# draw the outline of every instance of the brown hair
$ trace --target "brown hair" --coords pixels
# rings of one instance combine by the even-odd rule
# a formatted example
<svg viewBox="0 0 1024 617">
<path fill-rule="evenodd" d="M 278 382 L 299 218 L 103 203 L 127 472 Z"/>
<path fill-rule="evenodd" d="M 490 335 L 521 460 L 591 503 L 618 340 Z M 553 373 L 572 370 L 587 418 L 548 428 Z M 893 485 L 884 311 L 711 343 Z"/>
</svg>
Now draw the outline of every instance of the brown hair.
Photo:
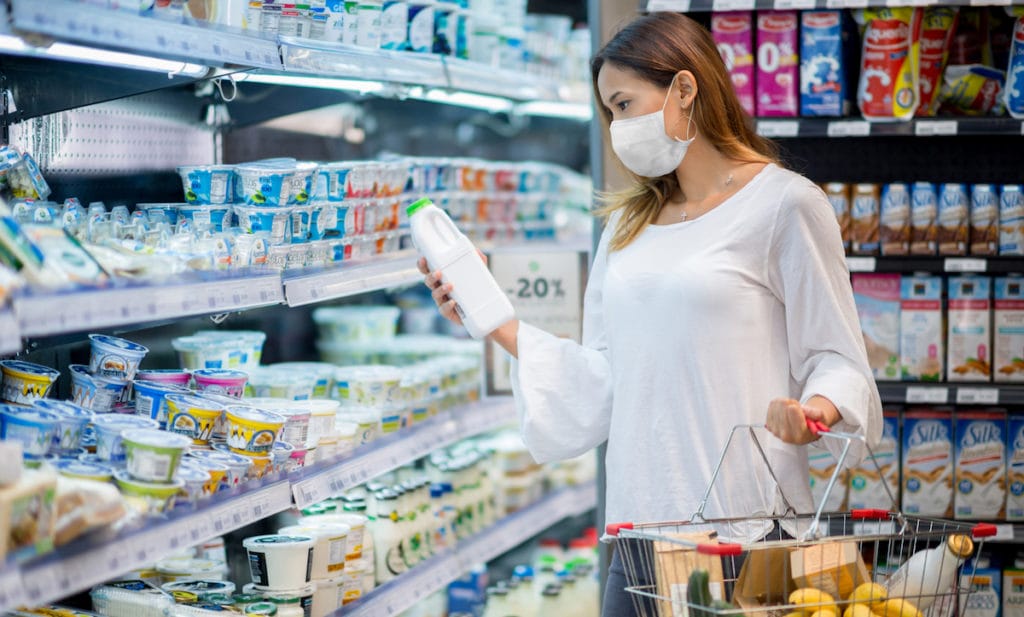
<svg viewBox="0 0 1024 617">
<path fill-rule="evenodd" d="M 700 136 L 728 158 L 742 162 L 759 163 L 777 162 L 777 150 L 774 143 L 758 135 L 750 118 L 745 114 L 734 91 L 729 74 L 709 32 L 693 19 L 677 13 L 657 12 L 641 17 L 625 26 L 591 60 L 593 88 L 606 129 L 611 121 L 611 113 L 601 102 L 597 86 L 598 73 L 606 63 L 634 72 L 643 79 L 667 90 L 678 71 L 685 70 L 692 72 L 699 86 L 693 105 L 693 119 Z M 662 205 L 679 187 L 674 171 L 660 177 L 646 178 L 630 173 L 636 183 L 624 191 L 600 196 L 604 205 L 596 212 L 606 219 L 621 209 L 623 214 L 610 242 L 612 251 L 623 248 L 633 241 L 647 225 L 655 220 Z"/>
</svg>

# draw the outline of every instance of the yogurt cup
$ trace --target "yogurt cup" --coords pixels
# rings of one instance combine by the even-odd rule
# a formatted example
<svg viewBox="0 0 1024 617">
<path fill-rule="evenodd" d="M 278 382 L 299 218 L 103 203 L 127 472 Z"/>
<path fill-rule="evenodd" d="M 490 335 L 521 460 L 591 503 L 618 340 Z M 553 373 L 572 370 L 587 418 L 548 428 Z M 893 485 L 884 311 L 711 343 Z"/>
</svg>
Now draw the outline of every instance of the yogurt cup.
<svg viewBox="0 0 1024 617">
<path fill-rule="evenodd" d="M 307 460 L 315 450 L 309 448 L 293 445 L 293 450 L 290 452 L 289 457 L 285 465 L 285 471 L 289 473 L 298 469 L 305 467 Z"/>
<path fill-rule="evenodd" d="M 52 445 L 60 423 L 60 417 L 55 413 L 39 408 L 20 407 L 12 405 L 0 405 L 0 437 L 4 440 L 21 442 L 24 458 L 40 458 L 46 455 Z"/>
<path fill-rule="evenodd" d="M 145 381 L 187 387 L 191 381 L 191 373 L 186 369 L 139 369 L 136 374 L 136 381 Z"/>
<path fill-rule="evenodd" d="M 180 496 L 188 503 L 194 504 L 204 497 L 213 492 L 208 492 L 207 486 L 211 481 L 210 474 L 204 469 L 198 466 L 187 465 L 179 465 L 175 477 L 185 483 Z"/>
<path fill-rule="evenodd" d="M 351 388 L 354 394 L 354 399 L 357 404 L 368 406 L 385 406 L 400 403 L 400 387 L 403 373 L 400 368 L 389 366 L 381 365 L 379 366 L 364 366 L 354 370 L 352 374 Z"/>
<path fill-rule="evenodd" d="M 55 462 L 51 463 L 60 475 L 71 478 L 92 480 L 102 482 L 111 482 L 113 478 L 114 470 L 107 466 L 100 464 L 83 462 L 76 459 L 62 459 Z"/>
<path fill-rule="evenodd" d="M 333 162 L 319 166 L 317 174 L 317 198 L 326 200 L 333 203 L 339 203 L 344 201 L 348 192 L 348 177 L 352 167 L 351 163 L 339 162 Z"/>
<path fill-rule="evenodd" d="M 205 390 L 200 397 L 202 398 L 225 407 L 233 405 L 246 405 L 247 402 L 234 397 L 221 394 L 215 394 Z M 227 432 L 227 420 L 223 412 L 214 423 L 211 441 L 222 441 L 226 440 Z"/>
<path fill-rule="evenodd" d="M 146 347 L 122 338 L 99 334 L 93 334 L 89 335 L 91 345 L 91 351 L 89 371 L 92 375 L 107 379 L 124 383 L 129 382 L 134 378 L 142 359 L 148 351 Z"/>
<path fill-rule="evenodd" d="M 53 449 L 61 453 L 72 453 L 79 450 L 83 434 L 93 415 L 91 412 L 71 402 L 46 399 L 40 399 L 34 402 L 33 407 L 55 413 L 59 419 L 57 430 L 54 436 Z"/>
<path fill-rule="evenodd" d="M 276 590 L 264 589 L 252 583 L 243 586 L 243 593 L 258 594 L 263 600 L 274 604 L 277 608 L 277 617 L 323 617 L 313 614 L 313 600 L 315 593 L 315 585 L 311 583 L 300 588 L 291 590 Z"/>
<path fill-rule="evenodd" d="M 280 431 L 285 423 L 285 418 L 280 415 L 260 409 L 238 405 L 226 408 L 227 428 L 227 445 L 233 452 L 253 456 L 265 455 L 270 453 Z"/>
<path fill-rule="evenodd" d="M 275 617 L 277 614 L 277 605 L 272 602 L 266 601 L 262 601 L 262 596 L 254 596 L 254 598 L 259 598 L 259 601 L 245 603 L 240 606 L 236 605 L 243 613 L 247 617 Z M 240 596 L 235 595 L 236 599 Z"/>
<path fill-rule="evenodd" d="M 266 233 L 271 246 L 278 246 L 290 243 L 292 238 L 292 229 L 291 208 L 287 207 L 270 208 L 263 206 L 255 206 L 235 205 L 233 207 L 241 230 L 248 234 L 261 233 Z"/>
<path fill-rule="evenodd" d="M 0 372 L 2 372 L 2 399 L 9 402 L 26 405 L 30 405 L 35 401 L 46 397 L 54 383 L 60 375 L 59 371 L 42 365 L 16 360 L 2 360 L 0 364 Z"/>
<path fill-rule="evenodd" d="M 290 164 L 286 162 L 276 164 L 264 162 L 237 165 L 235 169 L 235 183 L 236 201 L 249 205 L 262 206 L 282 206 L 287 204 L 291 198 L 291 178 L 296 169 L 294 162 Z"/>
<path fill-rule="evenodd" d="M 208 445 L 218 420 L 224 412 L 224 406 L 203 397 L 189 394 L 172 393 L 165 395 L 168 411 L 168 431 L 189 437 L 195 445 Z"/>
<path fill-rule="evenodd" d="M 234 165 L 206 165 L 204 166 L 180 166 L 176 169 L 181 177 L 185 199 L 189 204 L 221 204 L 230 203 L 234 195 Z"/>
<path fill-rule="evenodd" d="M 252 582 L 262 590 L 290 590 L 304 587 L 309 583 L 312 565 L 314 541 L 312 537 L 273 534 L 246 538 L 243 542 L 248 554 Z"/>
<path fill-rule="evenodd" d="M 179 469 L 195 469 L 207 474 L 202 488 L 204 496 L 210 496 L 217 492 L 222 486 L 228 486 L 228 475 L 231 471 L 228 465 L 220 461 L 205 457 L 193 450 L 182 461 Z M 186 490 L 188 485 L 186 479 Z"/>
<path fill-rule="evenodd" d="M 285 399 L 265 398 L 247 399 L 243 402 L 257 408 L 266 410 L 284 417 L 285 422 L 279 434 L 280 440 L 292 444 L 304 444 L 309 445 L 311 411 L 301 403 Z"/>
<path fill-rule="evenodd" d="M 241 398 L 245 391 L 245 386 L 248 379 L 248 374 L 242 371 L 230 369 L 200 369 L 193 372 L 197 392 L 216 394 L 220 394 L 236 398 Z"/>
<path fill-rule="evenodd" d="M 170 510 L 173 506 L 177 495 L 184 488 L 184 481 L 176 480 L 166 484 L 145 482 L 137 480 L 131 477 L 126 470 L 119 470 L 114 473 L 115 481 L 127 504 L 138 512 L 145 514 L 158 514 Z"/>
<path fill-rule="evenodd" d="M 221 368 L 221 363 L 215 342 L 203 337 L 190 336 L 176 338 L 171 340 L 172 347 L 178 354 L 180 364 L 187 370 L 192 370 L 204 368 Z"/>
<path fill-rule="evenodd" d="M 329 615 L 341 609 L 343 604 L 343 593 L 342 591 L 343 579 L 340 575 L 334 578 L 312 581 L 315 588 L 312 605 L 312 611 L 313 615 Z"/>
<path fill-rule="evenodd" d="M 323 362 L 286 362 L 269 365 L 270 368 L 285 370 L 292 372 L 306 372 L 304 373 L 315 375 L 316 379 L 313 390 L 312 398 L 321 399 L 325 399 L 329 397 L 333 386 L 333 376 L 337 367 L 329 363 Z"/>
<path fill-rule="evenodd" d="M 291 205 L 294 204 L 306 204 L 316 197 L 318 164 L 310 162 L 297 162 L 290 178 L 290 189 L 287 203 Z"/>
<path fill-rule="evenodd" d="M 212 596 L 220 595 L 231 596 L 235 593 L 236 587 L 233 582 L 217 579 L 194 579 L 192 580 L 179 580 L 163 584 L 160 589 L 175 597 L 180 602 L 180 598 L 193 598 L 197 601 L 206 601 Z"/>
<path fill-rule="evenodd" d="M 190 440 L 183 436 L 154 429 L 130 429 L 122 432 L 121 437 L 126 457 L 126 469 L 133 478 L 144 482 L 165 483 L 173 482 L 181 460 L 191 444 Z"/>
<path fill-rule="evenodd" d="M 311 240 L 311 229 L 315 207 L 312 205 L 296 205 L 291 207 L 291 244 L 301 244 L 303 245 Z"/>
<path fill-rule="evenodd" d="M 247 391 L 252 398 L 278 398 L 299 401 L 311 400 L 318 377 L 304 372 L 273 370 L 268 367 L 261 367 L 258 369 L 250 372 L 249 381 Z"/>
<path fill-rule="evenodd" d="M 229 451 L 217 450 L 191 450 L 189 455 L 194 458 L 217 463 L 226 467 L 227 471 L 224 477 L 224 486 L 231 488 L 236 487 L 246 480 L 249 473 L 249 469 L 253 464 L 250 458 Z"/>
<path fill-rule="evenodd" d="M 357 445 L 357 440 L 360 434 L 359 425 L 355 423 L 342 421 L 335 424 L 335 432 L 337 436 L 337 456 L 342 457 L 347 457 L 351 455 Z"/>
<path fill-rule="evenodd" d="M 136 414 L 156 420 L 162 429 L 166 426 L 168 419 L 168 406 L 166 398 L 167 394 L 189 394 L 189 389 L 172 383 L 148 381 L 137 378 L 133 383 L 133 389 L 135 397 Z M 189 376 L 188 372 L 182 374 Z M 139 372 L 137 377 L 143 373 Z"/>
<path fill-rule="evenodd" d="M 287 464 L 295 448 L 290 443 L 282 441 L 276 441 L 271 452 L 272 462 L 272 473 L 284 473 L 287 469 Z"/>
<path fill-rule="evenodd" d="M 374 341 L 394 338 L 401 312 L 400 308 L 389 306 L 354 306 L 322 307 L 313 311 L 313 319 L 318 328 L 322 340 L 340 342 Z"/>
<path fill-rule="evenodd" d="M 196 231 L 207 230 L 217 233 L 222 232 L 227 228 L 231 228 L 231 217 L 232 207 L 228 205 L 212 205 L 184 204 L 178 207 L 179 220 L 189 221 L 192 225 L 192 229 Z"/>
<path fill-rule="evenodd" d="M 154 420 L 133 415 L 113 414 L 98 414 L 93 417 L 92 422 L 97 438 L 96 457 L 102 462 L 120 462 L 125 461 L 126 456 L 122 439 L 122 433 L 127 430 L 136 429 L 158 429 L 158 423 Z"/>
<path fill-rule="evenodd" d="M 158 223 L 164 220 L 171 225 L 176 225 L 178 218 L 178 207 L 185 204 L 177 203 L 141 203 L 136 205 L 136 210 L 144 212 L 151 223 Z"/>
<path fill-rule="evenodd" d="M 335 437 L 335 426 L 337 413 L 340 407 L 340 402 L 331 400 L 311 400 L 303 403 L 309 410 L 311 415 L 309 437 L 309 445 L 315 445 L 322 439 Z"/>
<path fill-rule="evenodd" d="M 346 571 L 351 563 L 361 559 L 363 555 L 367 517 L 361 515 L 340 513 L 336 514 L 305 516 L 298 518 L 297 525 L 322 525 L 343 524 L 349 527 L 346 548 Z"/>
<path fill-rule="evenodd" d="M 377 439 L 381 432 L 381 425 L 382 413 L 380 409 L 356 406 L 344 406 L 338 409 L 337 422 L 342 422 L 355 424 L 357 428 L 353 443 L 356 447 L 369 443 Z"/>
</svg>

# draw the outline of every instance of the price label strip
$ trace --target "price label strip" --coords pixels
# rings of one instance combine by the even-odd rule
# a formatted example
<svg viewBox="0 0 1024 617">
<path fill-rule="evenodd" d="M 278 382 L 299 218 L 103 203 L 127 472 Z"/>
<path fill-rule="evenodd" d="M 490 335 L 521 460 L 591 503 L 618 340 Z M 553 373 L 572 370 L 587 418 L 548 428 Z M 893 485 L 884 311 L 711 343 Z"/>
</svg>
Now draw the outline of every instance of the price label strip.
<svg viewBox="0 0 1024 617">
<path fill-rule="evenodd" d="M 949 389 L 945 387 L 908 386 L 906 390 L 906 402 L 911 403 L 920 403 L 943 404 L 948 403 L 949 397 Z"/>
<path fill-rule="evenodd" d="M 865 121 L 833 121 L 828 123 L 827 128 L 827 135 L 830 137 L 860 137 L 869 136 L 871 131 L 871 126 L 869 122 Z M 853 3 L 847 2 L 847 7 L 851 7 Z M 868 5 L 865 1 L 863 6 Z"/>
<path fill-rule="evenodd" d="M 877 265 L 877 259 L 874 257 L 855 257 L 851 256 L 846 258 L 848 268 L 850 272 L 875 272 Z"/>
<path fill-rule="evenodd" d="M 915 136 L 953 136 L 957 135 L 958 129 L 958 122 L 955 120 L 917 120 L 915 126 Z"/>
<path fill-rule="evenodd" d="M 8 565 L 0 574 L 0 610 L 7 610 L 21 605 L 25 603 L 25 593 L 21 573 L 19 568 Z"/>
<path fill-rule="evenodd" d="M 999 389 L 990 387 L 958 387 L 956 394 L 956 404 L 998 404 L 999 400 Z"/>
<path fill-rule="evenodd" d="M 987 260 L 983 258 L 946 258 L 944 261 L 944 270 L 947 272 L 987 272 Z"/>
</svg>

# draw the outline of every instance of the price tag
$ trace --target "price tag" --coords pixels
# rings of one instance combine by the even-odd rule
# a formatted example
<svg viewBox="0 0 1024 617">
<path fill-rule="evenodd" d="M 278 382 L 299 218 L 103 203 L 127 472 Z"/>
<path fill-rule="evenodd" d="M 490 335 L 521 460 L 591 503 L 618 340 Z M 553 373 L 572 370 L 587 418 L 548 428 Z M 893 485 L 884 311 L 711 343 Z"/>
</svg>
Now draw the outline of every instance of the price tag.
<svg viewBox="0 0 1024 617">
<path fill-rule="evenodd" d="M 948 395 L 949 389 L 945 387 L 908 386 L 906 392 L 906 401 L 909 403 L 919 403 L 944 404 L 948 402 Z"/>
<path fill-rule="evenodd" d="M 318 485 L 319 478 L 315 477 L 298 483 L 293 484 L 293 490 L 296 505 L 300 508 L 304 508 L 323 500 L 323 493 Z"/>
<path fill-rule="evenodd" d="M 776 10 L 791 10 L 814 9 L 816 6 L 816 0 L 775 0 L 774 6 Z"/>
<path fill-rule="evenodd" d="M 895 534 L 895 525 L 894 521 L 889 520 L 885 521 L 867 521 L 855 522 L 853 525 L 853 531 L 854 535 L 868 536 L 883 535 L 891 535 Z"/>
<path fill-rule="evenodd" d="M 987 272 L 987 260 L 982 258 L 946 258 L 944 261 L 944 270 L 947 272 Z"/>
<path fill-rule="evenodd" d="M 713 0 L 712 5 L 712 11 L 738 11 L 753 10 L 756 5 L 756 0 Z"/>
<path fill-rule="evenodd" d="M 869 122 L 865 121 L 833 121 L 828 123 L 827 128 L 827 135 L 830 137 L 862 137 L 870 135 L 871 127 Z M 847 7 L 851 6 L 851 2 L 847 2 Z M 864 6 L 868 5 L 865 1 Z"/>
<path fill-rule="evenodd" d="M 991 388 L 957 387 L 956 400 L 957 404 L 997 404 L 999 399 L 999 392 L 998 388 Z"/>
<path fill-rule="evenodd" d="M 647 12 L 665 11 L 680 12 L 689 12 L 691 4 L 690 0 L 650 0 L 647 4 Z"/>
<path fill-rule="evenodd" d="M 955 120 L 918 120 L 915 124 L 915 136 L 956 136 L 958 129 L 958 122 Z M 900 1 L 903 6 L 905 2 Z"/>
<path fill-rule="evenodd" d="M 1013 524 L 996 524 L 996 534 L 990 540 L 1003 541 L 1012 541 L 1015 539 L 1014 526 Z"/>
<path fill-rule="evenodd" d="M 877 261 L 875 257 L 847 257 L 846 259 L 849 271 L 852 272 L 872 272 L 876 271 Z"/>
<path fill-rule="evenodd" d="M 757 130 L 758 134 L 764 137 L 770 138 L 783 137 L 796 137 L 799 132 L 799 121 L 782 121 L 760 120 L 757 124 Z M 801 0 L 795 0 L 792 4 L 807 4 Z M 813 8 L 814 4 L 814 0 L 811 0 L 810 7 Z M 791 7 L 794 8 L 802 8 L 800 7 Z"/>
<path fill-rule="evenodd" d="M 1024 135 L 1024 121 L 1021 122 L 1021 127 L 1020 134 L 1023 135 Z"/>
<path fill-rule="evenodd" d="M 2 572 L 0 572 L 0 610 L 6 610 L 20 605 L 24 603 L 24 588 L 20 571 L 17 567 L 9 566 Z"/>
</svg>

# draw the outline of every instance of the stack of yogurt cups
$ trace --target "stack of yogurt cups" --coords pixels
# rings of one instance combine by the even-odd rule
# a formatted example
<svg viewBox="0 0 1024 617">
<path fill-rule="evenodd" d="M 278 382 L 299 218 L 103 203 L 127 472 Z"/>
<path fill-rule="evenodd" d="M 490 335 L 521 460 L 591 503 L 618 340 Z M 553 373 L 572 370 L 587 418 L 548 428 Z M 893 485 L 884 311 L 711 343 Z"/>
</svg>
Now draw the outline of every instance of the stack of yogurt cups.
<svg viewBox="0 0 1024 617">
<path fill-rule="evenodd" d="M 243 587 L 243 594 L 255 596 L 276 604 L 278 617 L 322 617 L 334 611 L 340 602 L 329 608 L 319 607 L 314 612 L 314 597 L 317 587 L 312 581 L 315 556 L 314 551 L 318 544 L 311 535 L 273 534 L 249 537 L 243 541 L 248 557 L 252 582 Z M 326 558 L 318 552 L 316 556 L 322 559 Z"/>
<path fill-rule="evenodd" d="M 338 585 L 339 602 L 343 605 L 350 604 L 373 589 L 375 584 L 374 553 L 373 539 L 369 531 L 369 522 L 366 503 L 360 499 L 346 502 L 327 501 L 302 510 L 302 516 L 292 525 L 280 529 L 280 533 L 299 533 L 316 538 L 318 548 L 328 544 L 333 547 L 328 562 L 328 578 L 317 583 L 319 593 L 329 597 L 327 591 L 321 588 Z M 344 567 L 339 567 L 339 557 L 343 557 Z M 313 566 L 314 578 L 317 572 L 324 572 Z M 344 552 L 338 552 L 344 544 Z M 344 534 L 344 542 L 340 539 Z"/>
</svg>

